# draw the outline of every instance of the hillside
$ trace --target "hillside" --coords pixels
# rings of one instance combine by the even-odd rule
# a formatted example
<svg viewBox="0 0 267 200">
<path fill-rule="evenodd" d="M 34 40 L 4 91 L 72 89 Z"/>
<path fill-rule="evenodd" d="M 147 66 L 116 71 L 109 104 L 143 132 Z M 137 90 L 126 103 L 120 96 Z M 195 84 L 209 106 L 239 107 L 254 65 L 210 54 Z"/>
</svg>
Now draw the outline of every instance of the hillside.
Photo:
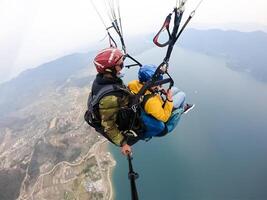
<svg viewBox="0 0 267 200">
<path fill-rule="evenodd" d="M 25 199 L 101 199 L 108 199 L 112 196 L 109 178 L 109 170 L 114 164 L 112 159 L 108 153 L 102 149 L 106 144 L 106 140 L 100 137 L 84 122 L 83 116 L 86 109 L 86 104 L 91 82 L 95 74 L 90 71 L 90 63 L 92 58 L 87 54 L 73 54 L 59 59 L 23 73 L 18 77 L 0 86 L 1 96 L 1 108 L 2 118 L 0 122 L 0 200 Z"/>
<path fill-rule="evenodd" d="M 221 31 L 223 30 L 205 30 L 187 29 L 182 35 L 178 44 L 180 47 L 192 50 L 209 55 L 214 56 L 218 56 L 228 61 L 228 66 L 234 70 L 250 73 L 253 77 L 260 81 L 267 82 L 267 60 L 266 56 L 267 48 L 267 33 L 259 31 L 255 32 Z"/>
</svg>

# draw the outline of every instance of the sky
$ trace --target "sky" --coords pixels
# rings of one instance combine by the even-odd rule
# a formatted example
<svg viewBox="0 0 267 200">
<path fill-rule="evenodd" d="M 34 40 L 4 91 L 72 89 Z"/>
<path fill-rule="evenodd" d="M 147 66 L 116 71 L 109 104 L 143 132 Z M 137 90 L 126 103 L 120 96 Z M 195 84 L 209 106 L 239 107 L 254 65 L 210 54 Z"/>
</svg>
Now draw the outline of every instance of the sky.
<svg viewBox="0 0 267 200">
<path fill-rule="evenodd" d="M 76 52 L 87 52 L 98 44 L 105 46 L 108 41 L 100 42 L 105 35 L 105 28 L 93 7 L 90 0 L 0 0 L 0 83 L 8 80 L 16 76 L 26 69 L 35 67 L 43 63 L 48 62 L 59 57 Z M 204 0 L 188 27 L 207 29 L 211 28 L 232 29 L 243 31 L 247 31 L 262 30 L 267 32 L 267 0 Z M 131 36 L 135 36 L 144 33 L 156 32 L 161 26 L 167 14 L 171 12 L 176 2 L 175 0 L 120 0 L 120 6 L 124 35 Z M 109 26 L 109 19 L 104 5 L 102 0 L 94 0 L 95 5 L 102 16 L 105 24 Z M 189 14 L 198 4 L 199 0 L 188 0 L 186 6 L 185 16 Z"/>
</svg>

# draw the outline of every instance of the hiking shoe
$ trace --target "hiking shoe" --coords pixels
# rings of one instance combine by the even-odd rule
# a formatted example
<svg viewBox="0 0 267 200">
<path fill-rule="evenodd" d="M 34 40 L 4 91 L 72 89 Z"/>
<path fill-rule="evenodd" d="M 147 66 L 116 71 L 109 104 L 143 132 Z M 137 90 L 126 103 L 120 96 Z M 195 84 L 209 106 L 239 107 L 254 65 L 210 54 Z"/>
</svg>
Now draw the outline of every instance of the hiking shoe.
<svg viewBox="0 0 267 200">
<path fill-rule="evenodd" d="M 184 107 L 184 112 L 182 113 L 186 114 L 187 113 L 194 108 L 195 105 L 194 104 L 190 104 L 186 103 Z"/>
</svg>

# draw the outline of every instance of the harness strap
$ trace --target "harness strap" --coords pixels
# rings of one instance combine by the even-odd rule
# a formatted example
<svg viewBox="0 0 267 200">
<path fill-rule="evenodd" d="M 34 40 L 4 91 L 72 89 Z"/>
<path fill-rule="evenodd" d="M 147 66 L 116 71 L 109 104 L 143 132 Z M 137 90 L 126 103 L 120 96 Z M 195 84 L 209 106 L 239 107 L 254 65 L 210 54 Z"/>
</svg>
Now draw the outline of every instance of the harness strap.
<svg viewBox="0 0 267 200">
<path fill-rule="evenodd" d="M 96 94 L 92 96 L 92 101 L 90 104 L 88 101 L 88 106 L 92 106 L 93 107 L 98 104 L 101 98 L 102 98 L 109 93 L 113 92 L 117 92 L 122 91 L 129 94 L 129 91 L 126 89 L 122 87 L 120 87 L 116 84 L 110 84 L 106 85 L 100 89 L 97 93 L 98 94 Z"/>
<path fill-rule="evenodd" d="M 141 104 L 141 106 L 144 110 L 146 102 L 152 97 L 156 95 L 153 93 L 151 93 L 149 94 L 144 95 L 144 97 Z"/>
<path fill-rule="evenodd" d="M 169 26 L 171 19 L 172 13 L 170 13 L 166 18 L 164 22 L 162 27 L 161 28 L 158 32 L 153 39 L 154 44 L 155 44 L 160 47 L 164 47 L 168 45 L 170 43 L 171 39 L 171 35 L 169 30 Z M 167 31 L 169 36 L 169 40 L 164 43 L 159 43 L 158 41 L 160 34 L 166 29 Z"/>
</svg>

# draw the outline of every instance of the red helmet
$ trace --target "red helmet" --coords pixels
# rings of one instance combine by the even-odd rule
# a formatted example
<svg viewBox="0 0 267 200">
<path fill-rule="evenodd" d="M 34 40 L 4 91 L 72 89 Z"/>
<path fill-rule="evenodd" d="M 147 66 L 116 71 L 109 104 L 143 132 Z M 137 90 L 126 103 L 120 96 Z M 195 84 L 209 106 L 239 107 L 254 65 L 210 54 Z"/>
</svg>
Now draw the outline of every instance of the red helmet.
<svg viewBox="0 0 267 200">
<path fill-rule="evenodd" d="M 108 48 L 104 49 L 97 54 L 94 60 L 94 63 L 96 67 L 98 73 L 111 72 L 113 72 L 112 71 L 116 65 L 120 65 L 121 63 L 121 58 L 122 58 L 124 54 L 119 49 L 110 47 L 112 48 Z"/>
</svg>

